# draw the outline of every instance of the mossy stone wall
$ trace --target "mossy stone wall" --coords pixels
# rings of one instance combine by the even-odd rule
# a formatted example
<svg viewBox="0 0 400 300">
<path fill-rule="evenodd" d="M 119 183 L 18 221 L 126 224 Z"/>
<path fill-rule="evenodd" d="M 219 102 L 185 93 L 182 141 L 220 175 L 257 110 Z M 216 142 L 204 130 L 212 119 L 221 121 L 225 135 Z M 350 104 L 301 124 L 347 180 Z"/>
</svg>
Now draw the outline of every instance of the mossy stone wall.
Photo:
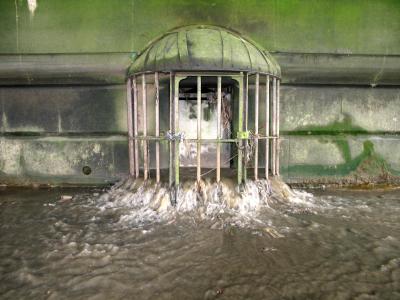
<svg viewBox="0 0 400 300">
<path fill-rule="evenodd" d="M 271 52 L 281 65 L 283 77 L 281 112 L 282 145 L 281 150 L 281 174 L 290 182 L 349 183 L 382 182 L 398 181 L 400 173 L 399 141 L 400 125 L 400 2 L 396 0 L 356 0 L 352 1 L 338 0 L 270 0 L 115 0 L 111 1 L 95 0 L 68 1 L 62 0 L 36 0 L 36 7 L 29 7 L 27 0 L 0 0 L 0 183 L 101 184 L 111 182 L 127 174 L 126 101 L 125 78 L 130 59 L 151 41 L 171 28 L 193 24 L 209 24 L 225 27 L 240 33 Z M 90 175 L 84 175 L 81 169 L 89 165 L 92 171 Z"/>
</svg>

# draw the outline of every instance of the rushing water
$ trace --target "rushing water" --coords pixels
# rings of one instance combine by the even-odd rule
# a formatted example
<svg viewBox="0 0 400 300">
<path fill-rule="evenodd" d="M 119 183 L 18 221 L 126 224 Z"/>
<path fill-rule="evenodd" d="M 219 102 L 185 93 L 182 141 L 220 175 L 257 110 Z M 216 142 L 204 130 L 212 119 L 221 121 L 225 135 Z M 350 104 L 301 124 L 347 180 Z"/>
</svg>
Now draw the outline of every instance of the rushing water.
<svg viewBox="0 0 400 300">
<path fill-rule="evenodd" d="M 218 186 L 208 183 L 199 186 L 185 185 L 174 199 L 165 187 L 126 181 L 106 192 L 96 189 L 4 190 L 0 192 L 0 299 L 400 299 L 400 191 L 359 192 L 355 191 L 313 191 L 313 195 L 302 192 L 292 192 L 278 182 L 272 182 L 272 189 L 264 182 L 251 183 L 239 190 L 233 189 L 228 183 Z M 177 201 L 175 206 L 170 205 L 171 199 Z"/>
</svg>

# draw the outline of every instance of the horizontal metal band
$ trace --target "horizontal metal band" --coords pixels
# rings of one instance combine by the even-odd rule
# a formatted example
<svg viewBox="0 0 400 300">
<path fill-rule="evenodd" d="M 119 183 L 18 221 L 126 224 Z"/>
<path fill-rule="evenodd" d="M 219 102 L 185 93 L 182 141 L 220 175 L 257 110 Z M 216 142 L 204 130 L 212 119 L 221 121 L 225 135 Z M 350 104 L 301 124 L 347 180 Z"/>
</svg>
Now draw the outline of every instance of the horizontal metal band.
<svg viewBox="0 0 400 300">
<path fill-rule="evenodd" d="M 261 136 L 257 137 L 242 138 L 232 139 L 182 139 L 183 142 L 190 142 L 211 143 L 232 143 L 240 141 L 249 140 L 265 140 L 269 139 L 271 140 L 275 139 L 279 139 L 279 136 Z M 170 141 L 170 139 L 163 136 L 162 137 L 148 136 L 138 136 L 136 137 L 129 137 L 129 139 L 134 140 L 138 140 L 157 141 Z"/>
</svg>

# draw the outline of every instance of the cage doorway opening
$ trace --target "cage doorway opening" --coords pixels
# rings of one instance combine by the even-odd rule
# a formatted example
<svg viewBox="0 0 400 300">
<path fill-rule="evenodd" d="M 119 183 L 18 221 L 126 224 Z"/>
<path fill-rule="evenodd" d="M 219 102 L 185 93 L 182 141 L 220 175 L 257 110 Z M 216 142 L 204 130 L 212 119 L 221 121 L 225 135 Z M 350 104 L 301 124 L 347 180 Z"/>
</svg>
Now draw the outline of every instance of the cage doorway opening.
<svg viewBox="0 0 400 300">
<path fill-rule="evenodd" d="M 179 124 L 180 128 L 184 128 L 186 142 L 180 144 L 180 168 L 195 168 L 201 158 L 201 176 L 205 176 L 216 170 L 218 152 L 220 168 L 230 168 L 233 160 L 231 150 L 231 145 L 228 143 L 221 144 L 215 143 L 206 143 L 207 140 L 215 140 L 220 139 L 224 140 L 233 138 L 233 126 L 232 121 L 233 109 L 232 104 L 234 86 L 238 83 L 227 77 L 208 76 L 200 77 L 201 89 L 197 90 L 198 78 L 195 76 L 190 76 L 180 82 L 179 95 L 179 111 L 180 117 Z M 218 80 L 221 80 L 220 96 L 218 90 Z M 205 141 L 198 143 L 197 139 Z M 198 99 L 198 91 L 201 95 Z"/>
</svg>

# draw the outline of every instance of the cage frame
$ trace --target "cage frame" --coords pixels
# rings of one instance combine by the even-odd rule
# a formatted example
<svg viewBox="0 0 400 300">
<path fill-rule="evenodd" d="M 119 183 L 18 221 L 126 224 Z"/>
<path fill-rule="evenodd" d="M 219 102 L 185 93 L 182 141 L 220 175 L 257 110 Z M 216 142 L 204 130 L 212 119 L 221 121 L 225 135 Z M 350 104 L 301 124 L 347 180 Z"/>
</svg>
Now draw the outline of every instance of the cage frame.
<svg viewBox="0 0 400 300">
<path fill-rule="evenodd" d="M 129 172 L 132 177 L 139 178 L 141 169 L 145 180 L 149 179 L 149 155 L 148 145 L 149 141 L 156 141 L 156 182 L 160 183 L 161 179 L 160 172 L 160 141 L 169 141 L 169 186 L 176 186 L 180 185 L 180 163 L 179 144 L 184 141 L 197 143 L 197 151 L 196 176 L 198 183 L 201 179 L 201 153 L 200 148 L 202 143 L 216 143 L 217 149 L 216 183 L 221 181 L 221 156 L 220 147 L 222 143 L 234 143 L 238 145 L 237 164 L 237 183 L 241 184 L 247 180 L 247 163 L 245 157 L 249 141 L 253 141 L 255 146 L 254 165 L 254 179 L 259 180 L 258 148 L 261 141 L 265 140 L 265 149 L 264 178 L 268 179 L 270 174 L 274 176 L 279 176 L 279 143 L 280 139 L 279 128 L 280 77 L 266 72 L 224 71 L 160 71 L 156 72 L 140 72 L 130 75 L 127 80 L 127 96 L 129 164 Z M 197 138 L 188 139 L 184 138 L 179 130 L 179 82 L 189 77 L 197 77 Z M 221 107 L 222 77 L 227 77 L 238 82 L 239 92 L 239 102 L 238 123 L 239 129 L 234 138 L 221 138 Z M 201 81 L 202 77 L 217 77 L 217 139 L 201 139 Z M 169 104 L 170 108 L 169 125 L 169 136 L 160 135 L 160 97 L 159 74 L 165 74 L 169 76 Z M 155 114 L 156 132 L 154 136 L 147 134 L 147 110 L 146 75 L 154 75 L 155 99 Z M 250 134 L 248 127 L 249 77 L 255 74 L 255 107 L 254 134 Z M 260 79 L 261 75 L 265 77 L 265 135 L 259 135 L 259 125 Z M 138 134 L 138 100 L 142 100 L 143 120 L 142 136 Z M 139 166 L 139 142 L 143 143 L 143 167 Z M 142 99 L 138 99 L 138 77 L 141 77 Z"/>
</svg>

